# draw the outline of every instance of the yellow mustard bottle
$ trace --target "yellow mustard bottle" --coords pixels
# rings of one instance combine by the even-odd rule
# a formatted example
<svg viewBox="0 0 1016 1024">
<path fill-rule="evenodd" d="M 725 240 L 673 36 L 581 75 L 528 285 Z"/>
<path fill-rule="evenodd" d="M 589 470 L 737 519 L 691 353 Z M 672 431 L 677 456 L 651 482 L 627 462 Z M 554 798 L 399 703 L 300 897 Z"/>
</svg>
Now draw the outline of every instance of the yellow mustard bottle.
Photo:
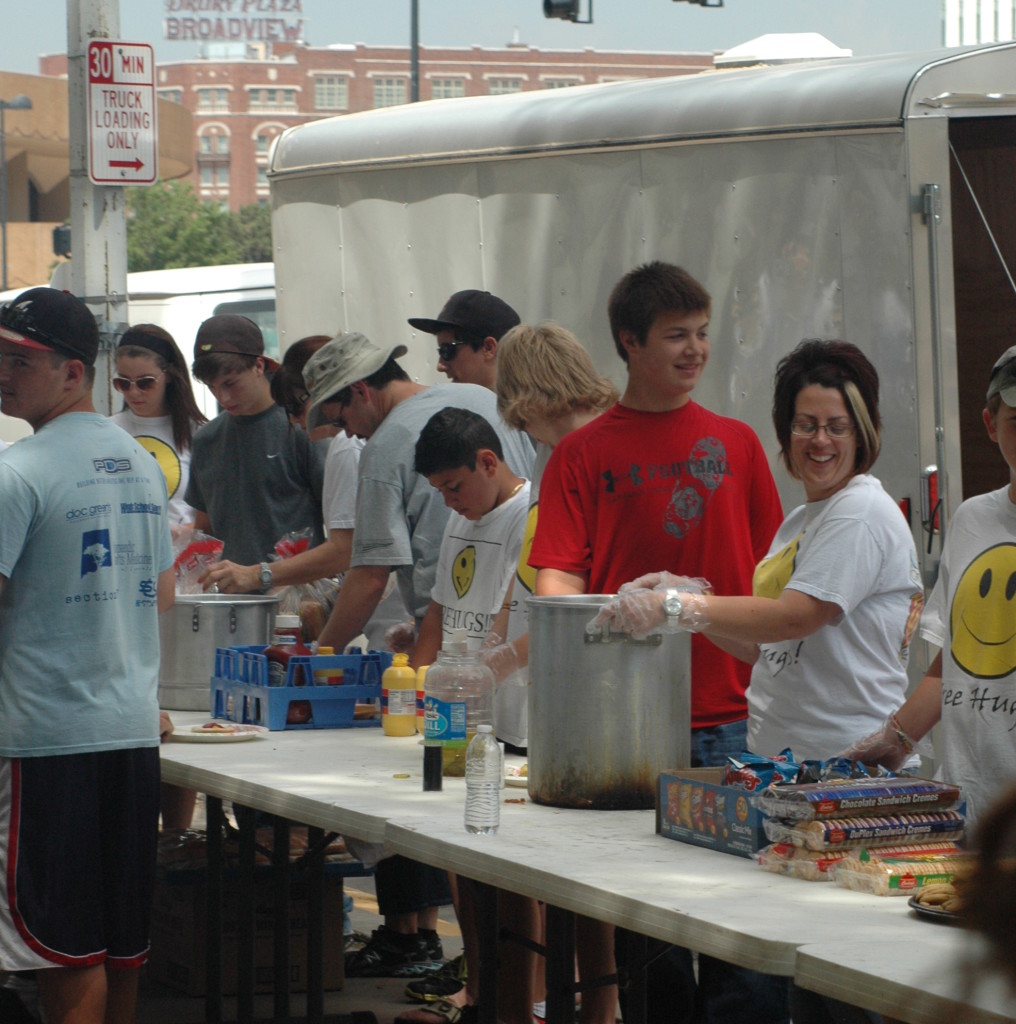
<svg viewBox="0 0 1016 1024">
<path fill-rule="evenodd" d="M 416 732 L 416 672 L 408 665 L 408 654 L 398 653 L 394 655 L 392 665 L 382 674 L 382 727 L 385 735 L 396 736 L 410 736 Z"/>
</svg>

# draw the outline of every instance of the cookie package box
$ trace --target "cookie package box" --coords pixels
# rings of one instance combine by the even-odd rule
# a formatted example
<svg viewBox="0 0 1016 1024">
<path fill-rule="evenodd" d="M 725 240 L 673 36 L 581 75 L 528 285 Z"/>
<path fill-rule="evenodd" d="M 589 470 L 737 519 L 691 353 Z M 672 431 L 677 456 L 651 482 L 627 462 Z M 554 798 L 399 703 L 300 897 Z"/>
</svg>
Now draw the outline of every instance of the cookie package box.
<svg viewBox="0 0 1016 1024">
<path fill-rule="evenodd" d="M 762 827 L 765 816 L 754 804 L 751 794 L 740 788 L 722 785 L 724 768 L 675 769 L 660 774 L 657 788 L 656 831 L 661 835 L 683 842 L 751 859 L 762 848 L 770 844 Z"/>
</svg>

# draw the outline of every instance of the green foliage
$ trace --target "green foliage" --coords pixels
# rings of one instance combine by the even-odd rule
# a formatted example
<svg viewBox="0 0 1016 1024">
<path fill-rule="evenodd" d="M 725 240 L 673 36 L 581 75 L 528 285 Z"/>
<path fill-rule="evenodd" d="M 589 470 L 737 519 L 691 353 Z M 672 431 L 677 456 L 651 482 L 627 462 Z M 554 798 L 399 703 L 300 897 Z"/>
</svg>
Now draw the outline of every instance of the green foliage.
<svg viewBox="0 0 1016 1024">
<path fill-rule="evenodd" d="M 267 206 L 247 206 L 235 214 L 214 204 L 202 203 L 189 183 L 173 181 L 160 183 L 149 188 L 127 189 L 127 250 L 129 271 L 150 270 L 271 260 L 270 212 Z"/>
</svg>

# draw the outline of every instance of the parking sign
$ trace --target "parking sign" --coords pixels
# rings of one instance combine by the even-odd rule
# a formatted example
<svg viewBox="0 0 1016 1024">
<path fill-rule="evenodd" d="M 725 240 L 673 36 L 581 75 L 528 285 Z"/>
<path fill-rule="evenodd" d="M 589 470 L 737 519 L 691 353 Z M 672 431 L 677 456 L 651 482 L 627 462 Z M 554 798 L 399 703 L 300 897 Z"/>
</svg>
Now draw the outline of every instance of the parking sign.
<svg viewBox="0 0 1016 1024">
<path fill-rule="evenodd" d="M 87 57 L 88 67 L 89 178 L 93 183 L 102 185 L 153 184 L 158 175 L 154 54 L 151 45 L 103 40 L 89 42 Z"/>
</svg>

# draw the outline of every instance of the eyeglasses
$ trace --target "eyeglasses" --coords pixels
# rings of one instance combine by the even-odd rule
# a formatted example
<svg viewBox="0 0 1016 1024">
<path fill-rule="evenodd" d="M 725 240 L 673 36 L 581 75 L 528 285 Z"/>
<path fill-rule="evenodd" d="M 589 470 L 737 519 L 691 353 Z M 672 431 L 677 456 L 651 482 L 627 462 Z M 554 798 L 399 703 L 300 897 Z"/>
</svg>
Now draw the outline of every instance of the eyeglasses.
<svg viewBox="0 0 1016 1024">
<path fill-rule="evenodd" d="M 820 429 L 824 430 L 827 436 L 832 439 L 843 439 L 855 434 L 855 426 L 849 420 L 834 420 L 823 424 L 819 424 L 813 421 L 795 421 L 791 423 L 790 430 L 793 435 L 804 437 L 815 437 Z"/>
<path fill-rule="evenodd" d="M 141 392 L 146 392 L 152 389 L 159 381 L 163 379 L 162 375 L 146 375 L 141 377 L 133 379 L 121 376 L 114 376 L 112 379 L 113 386 L 119 393 L 128 394 L 132 387 L 136 387 Z"/>
<path fill-rule="evenodd" d="M 23 335 L 29 335 L 35 340 L 53 348 L 63 350 L 64 346 L 61 340 L 38 326 L 28 310 L 23 306 L 16 306 L 12 303 L 7 303 L 0 307 L 0 325 L 7 327 Z"/>
<path fill-rule="evenodd" d="M 455 358 L 458 348 L 469 343 L 465 341 L 454 341 L 452 342 L 440 343 L 437 347 L 438 354 L 441 361 L 446 363 L 451 361 Z"/>
</svg>

